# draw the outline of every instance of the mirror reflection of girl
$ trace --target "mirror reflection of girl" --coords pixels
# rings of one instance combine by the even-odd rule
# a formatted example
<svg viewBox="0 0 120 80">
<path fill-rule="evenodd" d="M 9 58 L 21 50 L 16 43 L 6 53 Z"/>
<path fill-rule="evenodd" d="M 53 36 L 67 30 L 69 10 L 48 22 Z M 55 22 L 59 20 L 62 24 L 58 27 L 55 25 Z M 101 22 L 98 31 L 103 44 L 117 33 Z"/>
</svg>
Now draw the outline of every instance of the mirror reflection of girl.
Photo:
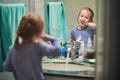
<svg viewBox="0 0 120 80">
<path fill-rule="evenodd" d="M 91 38 L 92 42 L 93 40 L 96 29 L 96 25 L 93 21 L 94 12 L 89 8 L 87 7 L 85 7 L 81 9 L 78 15 L 77 22 L 78 20 L 78 26 L 73 27 L 72 31 L 71 32 L 71 39 L 67 41 L 67 43 L 71 43 L 72 41 L 76 41 L 79 37 L 80 35 L 81 37 L 81 41 L 84 41 L 85 44 L 87 44 L 88 38 Z"/>
<path fill-rule="evenodd" d="M 42 60 L 43 56 L 59 56 L 61 53 L 61 49 L 59 45 L 58 47 L 58 43 L 57 39 L 53 38 L 52 36 L 46 35 L 42 33 L 44 28 L 44 22 L 41 17 L 41 16 L 34 14 L 28 14 L 24 16 L 23 17 L 21 21 L 17 32 L 17 36 L 16 40 L 14 44 L 15 45 L 11 47 L 8 53 L 8 56 L 5 62 L 4 61 L 4 66 L 5 70 L 12 72 L 13 72 L 15 79 L 16 80 L 44 80 L 44 77 L 42 71 Z M 35 42 L 41 39 L 45 41 L 52 41 L 50 42 L 54 45 L 50 46 L 46 45 L 41 42 Z M 20 44 L 19 40 L 19 37 L 22 38 L 22 42 Z"/>
</svg>

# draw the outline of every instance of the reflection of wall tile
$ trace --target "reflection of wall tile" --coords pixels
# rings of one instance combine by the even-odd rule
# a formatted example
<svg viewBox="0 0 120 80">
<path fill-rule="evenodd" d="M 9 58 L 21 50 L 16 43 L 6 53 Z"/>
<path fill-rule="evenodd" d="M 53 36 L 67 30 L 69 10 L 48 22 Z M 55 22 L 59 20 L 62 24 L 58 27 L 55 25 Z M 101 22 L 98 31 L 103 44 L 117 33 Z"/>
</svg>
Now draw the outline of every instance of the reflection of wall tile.
<svg viewBox="0 0 120 80">
<path fill-rule="evenodd" d="M 35 10 L 34 10 L 36 14 L 40 14 L 44 19 L 44 3 L 40 3 L 38 1 L 38 4 L 36 0 L 35 6 Z M 42 2 L 42 0 L 40 1 Z"/>
<path fill-rule="evenodd" d="M 62 1 L 64 0 L 43 0 L 46 2 L 55 2 Z"/>
</svg>

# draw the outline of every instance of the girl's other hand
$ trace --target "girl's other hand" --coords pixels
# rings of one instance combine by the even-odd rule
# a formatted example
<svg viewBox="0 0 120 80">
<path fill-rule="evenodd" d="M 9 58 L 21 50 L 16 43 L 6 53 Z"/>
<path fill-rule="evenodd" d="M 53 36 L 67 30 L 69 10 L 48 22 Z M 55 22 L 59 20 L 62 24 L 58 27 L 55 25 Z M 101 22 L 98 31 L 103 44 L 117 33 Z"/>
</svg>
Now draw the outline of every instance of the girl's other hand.
<svg viewBox="0 0 120 80">
<path fill-rule="evenodd" d="M 69 44 L 72 43 L 72 39 L 70 39 L 65 43 Z"/>
<path fill-rule="evenodd" d="M 50 41 L 54 38 L 51 36 L 46 34 L 42 34 L 40 37 L 42 40 L 46 41 Z"/>
<path fill-rule="evenodd" d="M 88 21 L 87 26 L 94 28 L 96 28 L 96 23 L 90 22 L 89 23 Z"/>
</svg>

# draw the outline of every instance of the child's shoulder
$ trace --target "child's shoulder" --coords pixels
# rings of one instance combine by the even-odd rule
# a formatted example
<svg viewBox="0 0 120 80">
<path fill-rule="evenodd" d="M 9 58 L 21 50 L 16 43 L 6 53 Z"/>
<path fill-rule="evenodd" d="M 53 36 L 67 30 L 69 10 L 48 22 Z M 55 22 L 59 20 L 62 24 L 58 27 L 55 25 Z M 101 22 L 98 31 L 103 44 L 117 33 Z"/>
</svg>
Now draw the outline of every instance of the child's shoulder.
<svg viewBox="0 0 120 80">
<path fill-rule="evenodd" d="M 78 26 L 75 26 L 71 29 L 77 29 Z"/>
<path fill-rule="evenodd" d="M 8 53 L 11 54 L 15 52 L 15 50 L 13 45 L 12 44 L 9 48 Z"/>
<path fill-rule="evenodd" d="M 72 31 L 77 30 L 77 26 L 74 26 L 72 29 Z"/>
<path fill-rule="evenodd" d="M 14 47 L 12 44 L 9 48 L 9 50 L 13 49 Z"/>
</svg>

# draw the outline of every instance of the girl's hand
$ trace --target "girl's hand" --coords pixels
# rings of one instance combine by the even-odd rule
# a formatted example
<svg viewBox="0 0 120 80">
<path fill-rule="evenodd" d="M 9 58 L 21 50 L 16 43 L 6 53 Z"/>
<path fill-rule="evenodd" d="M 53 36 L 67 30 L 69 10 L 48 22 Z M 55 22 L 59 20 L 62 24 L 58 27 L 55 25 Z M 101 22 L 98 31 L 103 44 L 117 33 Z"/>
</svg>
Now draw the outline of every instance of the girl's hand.
<svg viewBox="0 0 120 80">
<path fill-rule="evenodd" d="M 69 44 L 73 41 L 70 39 L 65 43 Z"/>
<path fill-rule="evenodd" d="M 55 38 L 54 37 L 51 41 L 52 45 L 59 45 L 59 43 L 57 39 Z"/>
<path fill-rule="evenodd" d="M 46 34 L 42 34 L 40 37 L 42 40 L 46 41 L 50 41 L 54 38 L 51 36 Z"/>
<path fill-rule="evenodd" d="M 94 28 L 96 28 L 96 23 L 90 22 L 89 23 L 88 21 L 87 26 Z"/>
</svg>

